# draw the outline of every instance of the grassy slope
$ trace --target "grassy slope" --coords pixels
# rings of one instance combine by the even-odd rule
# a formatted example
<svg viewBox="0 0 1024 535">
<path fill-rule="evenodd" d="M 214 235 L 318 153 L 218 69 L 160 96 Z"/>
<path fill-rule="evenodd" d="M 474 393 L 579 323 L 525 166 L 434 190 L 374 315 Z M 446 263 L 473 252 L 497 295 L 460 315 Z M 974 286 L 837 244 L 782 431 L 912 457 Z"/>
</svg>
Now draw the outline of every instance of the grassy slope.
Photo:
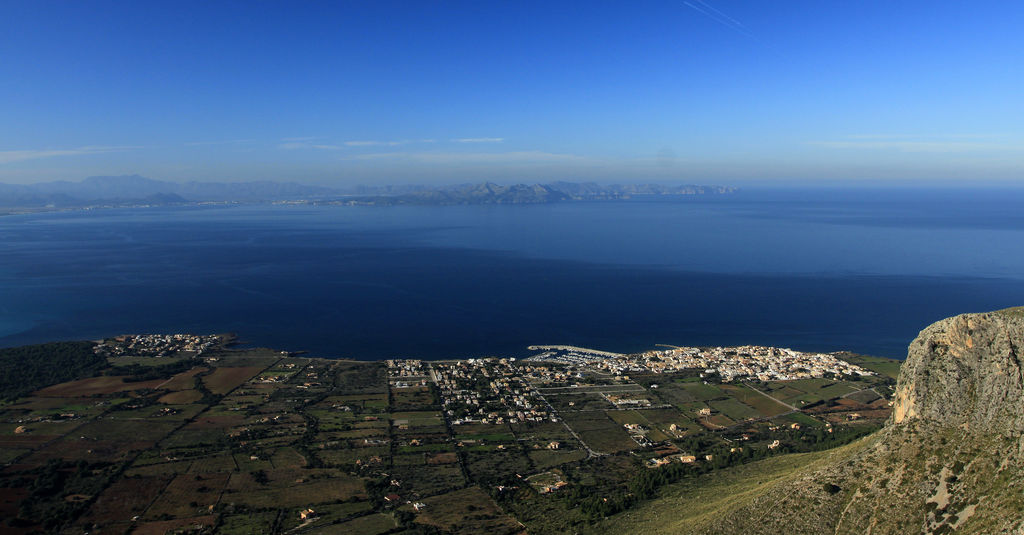
<svg viewBox="0 0 1024 535">
<path fill-rule="evenodd" d="M 1002 314 L 1014 317 L 1020 317 L 1024 318 L 1024 305 L 1019 307 L 1013 307 L 1000 310 L 995 312 Z"/>
<path fill-rule="evenodd" d="M 873 436 L 843 447 L 828 451 L 780 456 L 749 464 L 718 471 L 697 478 L 686 480 L 663 489 L 661 497 L 647 503 L 636 509 L 609 519 L 595 526 L 594 532 L 604 534 L 649 534 L 714 532 L 714 521 L 725 515 L 749 504 L 752 500 L 774 488 L 790 482 L 809 472 L 847 458 L 860 451 L 874 440 Z"/>
<path fill-rule="evenodd" d="M 844 354 L 840 357 L 851 363 L 876 372 L 884 376 L 887 376 L 893 379 L 897 379 L 900 367 L 903 361 L 881 357 L 851 354 Z"/>
</svg>

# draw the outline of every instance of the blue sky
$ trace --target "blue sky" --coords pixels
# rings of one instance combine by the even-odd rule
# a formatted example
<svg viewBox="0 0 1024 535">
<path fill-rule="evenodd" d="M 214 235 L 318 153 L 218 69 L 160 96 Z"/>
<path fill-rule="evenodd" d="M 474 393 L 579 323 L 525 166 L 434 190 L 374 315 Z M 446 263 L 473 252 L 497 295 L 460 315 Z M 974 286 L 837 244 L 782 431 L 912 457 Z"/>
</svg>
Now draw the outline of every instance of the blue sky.
<svg viewBox="0 0 1024 535">
<path fill-rule="evenodd" d="M 0 1 L 0 181 L 22 183 L 131 172 L 166 180 L 285 180 L 324 184 L 568 180 L 738 183 L 862 181 L 899 184 L 931 180 L 960 184 L 1022 181 L 1024 171 L 1024 2 L 761 1 L 687 0 L 675 2 L 57 2 Z"/>
</svg>

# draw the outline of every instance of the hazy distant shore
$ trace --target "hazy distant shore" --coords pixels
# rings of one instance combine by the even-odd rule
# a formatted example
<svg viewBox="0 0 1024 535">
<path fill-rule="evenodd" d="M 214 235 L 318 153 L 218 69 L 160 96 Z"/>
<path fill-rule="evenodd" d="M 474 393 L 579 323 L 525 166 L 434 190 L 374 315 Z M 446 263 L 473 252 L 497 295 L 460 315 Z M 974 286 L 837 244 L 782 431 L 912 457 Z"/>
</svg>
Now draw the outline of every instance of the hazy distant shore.
<svg viewBox="0 0 1024 535">
<path fill-rule="evenodd" d="M 626 199 L 640 195 L 716 195 L 733 193 L 737 188 L 722 186 L 642 184 L 602 185 L 591 183 L 557 182 L 549 184 L 523 184 L 501 185 L 488 182 L 447 186 L 408 185 L 404 186 L 361 186 L 349 188 L 336 188 L 277 182 L 245 182 L 237 183 L 197 182 L 179 183 L 154 180 L 135 175 L 123 176 L 91 177 L 79 182 L 60 181 L 25 185 L 0 184 L 0 208 L 9 213 L 25 213 L 79 209 L 124 208 L 141 208 L 157 206 L 180 206 L 212 204 L 284 202 L 302 204 L 352 205 L 375 206 L 410 205 L 521 204 L 538 204 L 573 201 Z"/>
</svg>

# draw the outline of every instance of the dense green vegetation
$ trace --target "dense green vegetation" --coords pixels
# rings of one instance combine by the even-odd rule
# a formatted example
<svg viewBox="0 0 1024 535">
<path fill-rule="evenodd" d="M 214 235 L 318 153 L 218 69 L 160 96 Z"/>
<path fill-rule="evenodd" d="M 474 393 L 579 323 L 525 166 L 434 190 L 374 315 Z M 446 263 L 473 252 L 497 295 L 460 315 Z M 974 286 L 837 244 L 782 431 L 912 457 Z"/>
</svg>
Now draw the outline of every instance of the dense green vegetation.
<svg viewBox="0 0 1024 535">
<path fill-rule="evenodd" d="M 178 360 L 173 360 L 165 364 L 157 364 L 147 365 L 136 363 L 132 363 L 125 365 L 115 365 L 107 371 L 107 375 L 121 375 L 126 376 L 126 380 L 134 382 L 142 382 L 157 379 L 167 379 L 177 374 L 188 370 L 202 363 L 200 359 L 182 359 Z"/>
<path fill-rule="evenodd" d="M 91 377 L 107 366 L 106 358 L 94 354 L 94 342 L 56 342 L 37 345 L 0 349 L 0 399 L 9 401 L 49 385 L 86 377 Z"/>
<path fill-rule="evenodd" d="M 49 530 L 53 530 L 78 517 L 90 504 L 88 498 L 104 489 L 112 478 L 117 476 L 119 467 L 105 463 L 91 464 L 83 460 L 75 463 L 53 459 L 43 466 L 18 472 L 13 479 L 3 482 L 9 485 L 16 485 L 22 481 L 28 481 L 29 497 L 21 502 L 18 517 L 43 519 L 43 526 Z"/>
</svg>

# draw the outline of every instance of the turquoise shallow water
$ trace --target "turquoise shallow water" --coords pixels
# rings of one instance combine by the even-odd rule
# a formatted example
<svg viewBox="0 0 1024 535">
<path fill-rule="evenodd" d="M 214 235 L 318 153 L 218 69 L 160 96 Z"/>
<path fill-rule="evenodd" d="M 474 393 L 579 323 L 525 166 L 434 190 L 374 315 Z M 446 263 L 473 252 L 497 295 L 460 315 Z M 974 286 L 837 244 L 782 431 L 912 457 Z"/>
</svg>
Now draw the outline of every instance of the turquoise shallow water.
<svg viewBox="0 0 1024 535">
<path fill-rule="evenodd" d="M 901 358 L 910 339 L 929 322 L 960 312 L 986 310 L 1024 303 L 1024 196 L 1019 192 L 821 191 L 748 191 L 735 196 L 518 206 L 370 207 L 251 206 L 73 212 L 0 218 L 0 345 L 103 336 L 127 332 L 237 332 L 249 342 L 328 356 L 367 358 L 406 356 L 439 358 L 494 354 L 521 354 L 528 344 L 574 344 L 621 351 L 645 349 L 657 343 L 708 345 L 756 343 L 820 350 L 851 350 Z"/>
</svg>

